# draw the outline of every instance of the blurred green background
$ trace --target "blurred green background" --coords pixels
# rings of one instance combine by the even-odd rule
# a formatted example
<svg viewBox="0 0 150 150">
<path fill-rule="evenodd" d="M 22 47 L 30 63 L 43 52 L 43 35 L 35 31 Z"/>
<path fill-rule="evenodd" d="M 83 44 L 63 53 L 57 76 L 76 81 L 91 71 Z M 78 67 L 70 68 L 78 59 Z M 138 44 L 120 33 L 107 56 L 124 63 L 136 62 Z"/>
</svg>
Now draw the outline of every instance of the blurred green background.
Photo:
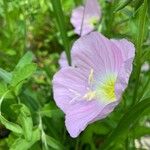
<svg viewBox="0 0 150 150">
<path fill-rule="evenodd" d="M 123 97 L 123 100 L 113 113 L 106 118 L 91 125 L 76 139 L 72 139 L 66 131 L 64 123 L 64 114 L 58 109 L 53 100 L 52 85 L 51 81 L 55 72 L 59 69 L 58 60 L 61 53 L 65 48 L 60 32 L 58 23 L 56 17 L 56 13 L 53 9 L 52 0 L 0 0 L 0 96 L 2 97 L 7 91 L 11 91 L 4 99 L 1 107 L 2 109 L 2 115 L 0 121 L 0 150 L 5 150 L 9 149 L 14 150 L 24 150 L 28 149 L 35 150 L 61 149 L 68 150 L 74 149 L 79 150 L 95 150 L 100 148 L 104 141 L 108 138 L 111 131 L 115 130 L 120 119 L 128 110 L 132 112 L 132 109 L 130 109 L 136 76 L 134 71 L 133 71 L 130 84 Z M 133 0 L 129 1 L 117 0 L 98 0 L 102 10 L 102 18 L 97 27 L 97 29 L 109 38 L 126 38 L 133 42 L 136 46 L 136 41 L 139 36 L 139 20 L 142 8 L 143 0 Z M 140 140 L 141 137 L 145 135 L 150 135 L 150 110 L 149 108 L 144 111 L 136 110 L 141 115 L 137 122 L 136 113 L 129 120 L 136 118 L 136 123 L 133 125 L 127 123 L 128 128 L 127 132 L 121 131 L 122 129 L 115 134 L 124 133 L 113 141 L 108 149 L 113 150 L 131 150 L 137 149 L 135 143 L 135 139 Z M 70 22 L 71 13 L 74 8 L 84 3 L 82 0 L 61 0 L 61 6 L 64 13 L 65 25 L 70 48 L 75 39 L 80 38 L 73 32 L 73 28 Z M 146 62 L 150 63 L 150 26 L 149 24 L 150 18 L 147 12 L 144 30 L 144 38 L 142 46 L 141 65 Z M 138 95 L 137 97 L 146 98 L 150 96 L 150 89 L 148 84 L 150 73 L 149 75 L 149 70 L 146 72 L 141 72 L 140 77 L 141 77 Z M 18 125 L 23 129 L 23 134 L 19 129 L 17 125 Z M 146 7 L 150 7 L 149 0 Z M 147 102 L 144 106 L 146 106 L 150 103 Z M 136 68 L 136 62 L 133 67 Z M 126 121 L 122 123 L 126 124 Z M 143 88 L 147 85 L 145 89 Z"/>
</svg>

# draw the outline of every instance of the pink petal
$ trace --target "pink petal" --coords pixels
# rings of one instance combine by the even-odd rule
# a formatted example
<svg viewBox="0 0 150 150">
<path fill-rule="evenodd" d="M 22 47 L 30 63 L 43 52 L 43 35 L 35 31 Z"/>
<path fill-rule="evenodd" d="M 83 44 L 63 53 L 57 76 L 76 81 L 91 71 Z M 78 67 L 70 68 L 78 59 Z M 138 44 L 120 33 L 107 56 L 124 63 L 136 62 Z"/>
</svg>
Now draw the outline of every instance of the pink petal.
<svg viewBox="0 0 150 150">
<path fill-rule="evenodd" d="M 72 48 L 72 56 L 74 65 L 80 68 L 84 69 L 84 71 L 88 71 L 88 73 L 90 69 L 94 69 L 95 73 L 99 75 L 110 73 L 114 72 L 117 73 L 121 66 L 123 62 L 122 54 L 120 50 L 114 43 L 105 37 L 101 34 L 97 32 L 91 32 L 91 33 L 78 39 L 74 44 Z"/>
<path fill-rule="evenodd" d="M 122 53 L 123 58 L 124 62 L 120 68 L 118 72 L 118 75 L 115 87 L 115 90 L 117 98 L 120 99 L 122 94 L 123 94 L 123 92 L 126 88 L 127 87 L 130 75 L 131 75 L 132 69 L 133 58 L 135 57 L 135 48 L 133 44 L 127 40 L 126 39 L 116 40 L 112 39 L 113 43 L 115 43 Z"/>
<path fill-rule="evenodd" d="M 112 112 L 119 103 L 119 100 L 115 100 L 117 101 L 110 103 L 106 105 L 105 104 L 105 108 L 104 106 L 103 108 L 100 112 L 98 116 L 97 114 L 97 117 L 92 121 L 94 122 L 98 120 L 104 119 L 106 117 Z"/>
<path fill-rule="evenodd" d="M 103 109 L 104 105 L 101 104 L 101 106 L 97 101 L 93 101 L 87 102 L 86 101 L 82 103 L 76 103 L 75 105 L 71 106 L 66 115 L 66 121 L 65 121 L 67 129 L 69 133 L 72 137 L 77 137 L 80 133 L 82 131 L 86 128 L 88 124 L 92 123 L 94 119 L 98 116 L 102 109 Z"/>
<path fill-rule="evenodd" d="M 84 7 L 82 6 L 78 6 L 80 7 L 75 8 L 72 13 L 71 20 L 70 20 L 72 24 L 75 28 L 75 34 L 76 32 L 79 36 L 81 31 L 82 20 L 84 12 Z"/>
<path fill-rule="evenodd" d="M 132 70 L 132 68 L 133 58 L 129 58 L 131 59 L 126 60 L 122 65 L 120 68 L 119 72 L 118 73 L 117 80 L 115 84 L 115 93 L 118 100 L 120 100 L 122 95 L 128 84 L 129 78 L 131 74 Z"/>
<path fill-rule="evenodd" d="M 117 45 L 118 49 L 120 49 L 121 50 L 124 61 L 125 61 L 131 58 L 134 58 L 135 54 L 135 48 L 133 44 L 134 43 L 132 43 L 125 39 L 118 40 L 112 39 L 113 43 L 115 43 Z"/>
<path fill-rule="evenodd" d="M 52 82 L 53 82 L 54 99 L 55 99 L 57 105 L 65 112 L 66 112 L 68 108 L 69 108 L 71 104 L 70 102 L 79 94 L 80 94 L 80 97 L 84 95 L 87 90 L 88 83 L 87 82 L 87 77 L 82 70 L 76 68 L 70 67 L 66 67 L 64 68 L 63 68 L 55 74 Z M 78 97 L 77 99 L 79 99 Z"/>
</svg>

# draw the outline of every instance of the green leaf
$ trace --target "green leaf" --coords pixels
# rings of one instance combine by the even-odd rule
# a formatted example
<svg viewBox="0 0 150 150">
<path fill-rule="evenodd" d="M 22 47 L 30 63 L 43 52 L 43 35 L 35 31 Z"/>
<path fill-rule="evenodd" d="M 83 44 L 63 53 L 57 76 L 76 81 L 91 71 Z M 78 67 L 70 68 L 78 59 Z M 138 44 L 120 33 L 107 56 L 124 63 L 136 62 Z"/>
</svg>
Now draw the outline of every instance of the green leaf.
<svg viewBox="0 0 150 150">
<path fill-rule="evenodd" d="M 54 118 L 52 117 L 57 118 L 55 117 L 59 118 L 63 116 L 63 113 L 58 109 L 54 109 L 56 110 L 44 110 L 40 111 L 41 116 L 47 116 L 45 117 Z"/>
<path fill-rule="evenodd" d="M 33 132 L 32 140 L 30 141 L 28 141 L 22 138 L 19 138 L 16 140 L 15 141 L 11 146 L 10 150 L 29 150 L 27 149 L 31 148 L 32 145 L 36 142 L 40 140 L 40 130 L 39 129 L 35 129 Z"/>
<path fill-rule="evenodd" d="M 133 1 L 131 0 L 124 0 L 126 1 L 121 1 L 119 5 L 114 11 L 115 12 L 116 12 L 122 9 L 128 5 Z"/>
<path fill-rule="evenodd" d="M 7 83 L 5 82 L 0 81 L 0 98 L 7 92 L 7 95 L 6 93 L 5 98 L 14 98 L 14 97 L 11 92 L 8 92 L 9 91 L 7 85 Z"/>
<path fill-rule="evenodd" d="M 36 66 L 37 68 L 36 64 L 32 63 L 30 64 L 28 64 L 21 68 L 17 68 L 17 69 L 13 71 L 13 76 L 11 82 L 11 86 L 15 87 L 16 86 L 23 81 L 28 78 L 36 71 Z"/>
<path fill-rule="evenodd" d="M 65 47 L 66 57 L 67 55 L 68 64 L 71 65 L 71 60 L 70 47 L 67 35 L 67 31 L 66 28 L 67 24 L 65 23 L 65 19 L 62 8 L 61 1 L 59 0 L 51 0 L 52 5 L 53 7 L 53 11 L 55 15 L 58 25 L 60 32 L 64 47 Z"/>
<path fill-rule="evenodd" d="M 52 108 L 50 104 L 48 104 L 44 105 L 44 107 L 40 110 L 40 114 L 41 116 L 45 116 L 50 118 L 54 118 L 52 117 L 56 118 L 63 117 L 63 114 L 61 110 L 57 108 Z"/>
<path fill-rule="evenodd" d="M 32 137 L 33 123 L 31 116 L 30 109 L 29 111 L 28 107 L 23 104 L 18 104 L 20 105 L 14 105 L 15 110 L 16 109 L 19 109 L 18 113 L 19 112 L 18 120 L 20 125 L 22 126 L 23 132 L 24 135 L 26 140 L 29 141 L 30 141 Z"/>
<path fill-rule="evenodd" d="M 133 6 L 134 4 L 135 11 L 141 6 L 144 1 L 145 0 L 136 0 L 134 1 L 133 2 Z"/>
<path fill-rule="evenodd" d="M 149 0 L 147 1 L 148 3 L 148 14 L 150 17 L 150 1 Z"/>
<path fill-rule="evenodd" d="M 126 113 L 124 114 L 116 128 L 115 128 L 106 140 L 101 148 L 101 149 L 105 149 L 105 150 L 109 149 L 110 145 L 111 147 L 114 141 L 115 142 L 117 139 L 117 142 L 122 141 L 123 141 L 123 140 L 125 136 L 125 135 L 129 133 L 129 129 L 131 129 L 139 118 L 143 112 L 147 110 L 148 109 L 150 109 L 150 98 L 146 98 L 148 99 L 145 99 L 137 104 L 133 107 Z"/>
<path fill-rule="evenodd" d="M 10 83 L 12 76 L 12 74 L 6 71 L 1 68 L 0 69 L 0 78 L 2 78 L 6 83 Z"/>
<path fill-rule="evenodd" d="M 24 133 L 23 132 L 22 128 L 18 125 L 7 120 L 0 114 L 0 122 L 8 129 L 16 133 L 20 134 Z"/>
<path fill-rule="evenodd" d="M 143 50 L 141 58 L 141 63 L 143 63 L 147 61 L 150 61 L 150 49 L 149 48 L 145 50 Z"/>
<path fill-rule="evenodd" d="M 138 126 L 134 128 L 134 134 L 133 132 L 134 138 L 136 138 L 137 139 L 145 135 L 150 135 L 150 127 L 142 126 Z"/>
<path fill-rule="evenodd" d="M 46 134 L 46 138 L 48 146 L 49 146 L 54 149 L 57 150 L 62 150 L 62 146 L 58 141 L 51 137 L 47 135 Z"/>
<path fill-rule="evenodd" d="M 147 0 L 144 0 L 144 2 L 142 6 L 141 7 L 139 15 L 139 27 L 138 25 L 139 30 L 137 34 L 136 47 L 136 54 L 135 61 L 136 65 L 135 76 L 136 74 L 135 79 L 135 84 L 133 96 L 132 103 L 133 105 L 137 103 L 137 95 L 139 87 L 140 79 L 141 63 L 142 47 L 144 40 L 146 28 L 147 12 L 148 8 L 147 4 Z"/>
<path fill-rule="evenodd" d="M 31 116 L 30 110 L 24 105 L 23 104 L 20 110 L 21 111 L 20 114 L 20 119 L 24 133 L 26 139 L 30 141 L 32 137 L 33 123 Z"/>
<path fill-rule="evenodd" d="M 0 82 L 0 98 L 8 89 L 7 88 L 7 84 L 4 82 Z"/>
<path fill-rule="evenodd" d="M 29 51 L 21 58 L 16 66 L 16 68 L 21 68 L 29 64 L 31 64 L 31 63 L 33 59 L 33 53 Z"/>
</svg>

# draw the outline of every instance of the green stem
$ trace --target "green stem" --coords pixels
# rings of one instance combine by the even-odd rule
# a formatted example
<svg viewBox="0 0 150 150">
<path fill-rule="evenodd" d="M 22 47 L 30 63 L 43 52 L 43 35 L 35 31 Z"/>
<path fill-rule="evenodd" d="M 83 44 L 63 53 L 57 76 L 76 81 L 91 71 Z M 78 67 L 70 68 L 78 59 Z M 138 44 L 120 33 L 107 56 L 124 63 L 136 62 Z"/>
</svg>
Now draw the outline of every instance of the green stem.
<svg viewBox="0 0 150 150">
<path fill-rule="evenodd" d="M 115 5 L 115 3 L 107 3 L 106 8 L 105 8 L 107 11 L 106 10 L 104 15 L 106 16 L 105 23 L 106 27 L 105 31 L 106 29 L 105 33 L 106 32 L 105 34 L 109 37 L 112 37 L 113 30 L 112 32 L 113 26 L 112 28 L 114 21 L 115 16 L 114 18 L 115 14 L 113 13 L 112 13 L 114 9 Z"/>
<path fill-rule="evenodd" d="M 39 113 L 39 128 L 41 132 L 41 139 L 44 146 L 44 149 L 47 150 L 49 149 L 47 143 L 46 139 L 46 135 L 44 131 L 42 123 L 42 119 Z"/>
<path fill-rule="evenodd" d="M 71 66 L 71 58 L 70 49 L 69 40 L 68 40 L 66 27 L 67 25 L 65 22 L 65 18 L 63 13 L 62 6 L 60 0 L 51 0 L 52 5 L 54 14 L 55 14 L 56 20 L 57 21 L 61 36 L 62 40 L 62 41 L 64 45 L 65 50 L 69 66 L 70 64 Z"/>
<path fill-rule="evenodd" d="M 135 71 L 136 76 L 135 79 L 136 79 L 134 91 L 133 96 L 133 105 L 136 104 L 137 100 L 135 99 L 137 99 L 137 95 L 139 84 L 140 79 L 141 65 L 141 61 L 142 45 L 144 40 L 145 26 L 146 22 L 147 8 L 148 10 L 147 4 L 147 0 L 144 0 L 144 4 L 142 6 L 139 16 L 139 30 L 137 38 L 136 46 L 137 50 L 136 57 L 136 66 L 137 64 L 136 73 Z"/>
<path fill-rule="evenodd" d="M 76 140 L 75 150 L 79 150 L 79 136 Z"/>
<path fill-rule="evenodd" d="M 66 127 L 64 125 L 63 136 L 63 142 L 65 145 L 66 137 Z"/>
<path fill-rule="evenodd" d="M 129 148 L 129 137 L 127 137 L 125 141 L 125 150 L 128 150 Z"/>
</svg>

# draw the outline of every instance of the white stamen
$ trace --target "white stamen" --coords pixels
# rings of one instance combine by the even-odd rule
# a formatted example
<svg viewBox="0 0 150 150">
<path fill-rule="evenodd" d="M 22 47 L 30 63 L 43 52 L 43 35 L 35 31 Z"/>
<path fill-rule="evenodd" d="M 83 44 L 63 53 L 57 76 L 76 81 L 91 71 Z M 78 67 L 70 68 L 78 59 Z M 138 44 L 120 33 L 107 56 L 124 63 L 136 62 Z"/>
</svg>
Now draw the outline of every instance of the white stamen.
<svg viewBox="0 0 150 150">
<path fill-rule="evenodd" d="M 88 84 L 90 85 L 94 80 L 94 70 L 92 69 L 91 68 L 90 73 L 88 79 Z"/>
<path fill-rule="evenodd" d="M 92 99 L 95 98 L 96 94 L 96 91 L 90 91 L 86 93 L 83 98 L 84 98 L 88 101 L 94 100 Z"/>
</svg>

